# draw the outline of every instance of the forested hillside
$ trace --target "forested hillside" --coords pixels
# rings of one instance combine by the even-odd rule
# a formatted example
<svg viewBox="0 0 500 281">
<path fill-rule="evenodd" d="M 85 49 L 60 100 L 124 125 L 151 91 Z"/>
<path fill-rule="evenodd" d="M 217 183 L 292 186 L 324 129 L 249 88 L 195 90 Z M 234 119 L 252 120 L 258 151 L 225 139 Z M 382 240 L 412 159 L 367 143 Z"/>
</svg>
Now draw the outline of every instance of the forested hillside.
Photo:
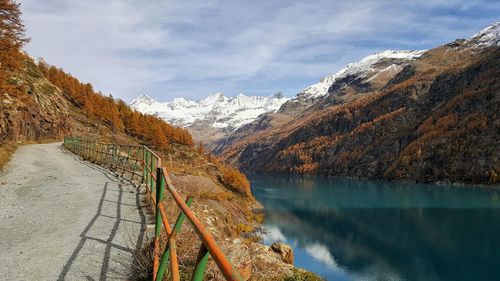
<svg viewBox="0 0 500 281">
<path fill-rule="evenodd" d="M 65 97 L 75 106 L 82 109 L 87 116 L 97 120 L 107 125 L 116 132 L 125 132 L 129 135 L 156 147 L 163 149 L 167 148 L 170 142 L 193 146 L 193 142 L 191 136 L 187 130 L 173 126 L 158 118 L 151 115 L 145 115 L 131 109 L 126 103 L 121 100 L 114 100 L 112 96 L 107 97 L 101 93 L 95 92 L 90 83 L 82 83 L 76 78 L 65 72 L 61 69 L 48 65 L 41 61 L 38 66 L 43 75 L 53 84 L 62 90 Z"/>
<path fill-rule="evenodd" d="M 360 177 L 384 179 L 407 179 L 429 182 L 443 181 L 469 183 L 494 183 L 498 181 L 500 162 L 500 123 L 498 115 L 500 111 L 500 49 L 497 43 L 500 24 L 496 23 L 468 40 L 459 40 L 428 51 L 391 76 L 382 84 L 376 86 L 370 76 L 353 76 L 337 81 L 330 87 L 326 96 L 315 100 L 313 104 L 294 113 L 283 107 L 278 113 L 265 116 L 220 144 L 220 152 L 223 157 L 245 169 L 257 171 Z"/>
<path fill-rule="evenodd" d="M 37 63 L 26 54 L 22 52 L 22 47 L 30 41 L 25 34 L 25 30 L 18 4 L 12 1 L 0 1 L 0 93 L 1 97 L 0 128 L 0 141 L 5 142 L 9 140 L 40 140 L 46 138 L 61 138 L 63 134 L 76 133 L 82 128 L 88 125 L 101 126 L 110 129 L 112 133 L 124 133 L 145 143 L 164 149 L 172 142 L 193 147 L 191 135 L 184 129 L 172 126 L 153 116 L 141 114 L 130 109 L 123 101 L 113 99 L 95 91 L 90 83 L 83 83 L 63 70 L 47 64 L 42 60 Z M 79 114 L 85 117 L 86 122 L 72 122 L 72 117 Z"/>
</svg>

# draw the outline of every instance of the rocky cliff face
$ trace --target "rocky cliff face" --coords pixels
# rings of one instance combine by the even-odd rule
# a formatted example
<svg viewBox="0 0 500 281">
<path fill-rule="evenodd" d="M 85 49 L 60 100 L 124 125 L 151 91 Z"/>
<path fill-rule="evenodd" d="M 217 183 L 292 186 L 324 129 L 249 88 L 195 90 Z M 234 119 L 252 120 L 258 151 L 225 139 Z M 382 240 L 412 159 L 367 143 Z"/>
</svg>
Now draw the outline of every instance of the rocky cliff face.
<svg viewBox="0 0 500 281">
<path fill-rule="evenodd" d="M 257 171 L 283 172 L 393 179 L 411 179 L 423 181 L 441 181 L 485 183 L 497 181 L 499 170 L 499 130 L 500 72 L 499 27 L 496 23 L 467 40 L 459 40 L 415 56 L 402 64 L 386 63 L 366 75 L 347 75 L 334 81 L 326 94 L 308 104 L 306 99 L 298 97 L 295 106 L 291 100 L 276 113 L 268 115 L 245 127 L 249 133 L 240 130 L 220 143 L 218 151 L 224 158 L 246 169 Z"/>
<path fill-rule="evenodd" d="M 69 108 L 70 106 L 60 90 L 52 85 L 41 73 L 33 60 L 27 58 L 23 73 L 18 77 L 17 82 L 21 87 L 23 93 L 14 95 L 6 92 L 0 99 L 0 143 L 11 140 L 21 141 L 32 140 L 41 140 L 47 138 L 60 138 L 69 131 L 70 127 L 68 121 Z"/>
</svg>

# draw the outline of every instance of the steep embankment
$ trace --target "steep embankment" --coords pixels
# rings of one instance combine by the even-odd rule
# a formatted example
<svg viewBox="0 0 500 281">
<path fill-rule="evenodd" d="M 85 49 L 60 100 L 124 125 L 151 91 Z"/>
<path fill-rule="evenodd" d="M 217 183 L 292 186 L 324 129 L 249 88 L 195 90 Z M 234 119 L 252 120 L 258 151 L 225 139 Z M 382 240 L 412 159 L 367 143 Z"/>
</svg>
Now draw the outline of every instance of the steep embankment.
<svg viewBox="0 0 500 281">
<path fill-rule="evenodd" d="M 222 142 L 219 151 L 224 158 L 237 164 L 242 168 L 258 171 L 297 173 L 395 179 L 412 179 L 422 181 L 444 181 L 478 183 L 489 183 L 498 181 L 500 155 L 498 151 L 500 122 L 497 114 L 500 108 L 500 49 L 497 45 L 499 24 L 495 24 L 467 40 L 460 40 L 431 50 L 411 61 L 393 75 L 387 75 L 378 83 L 373 83 L 371 78 L 382 75 L 348 77 L 350 83 L 346 86 L 342 81 L 335 81 L 328 90 L 328 94 L 308 104 L 285 104 L 278 113 L 266 116 L 247 127 L 248 132 L 241 131 Z M 290 114 L 286 106 L 300 109 Z"/>
<path fill-rule="evenodd" d="M 0 143 L 11 140 L 22 141 L 32 140 L 53 139 L 60 138 L 66 133 L 70 132 L 69 114 L 71 106 L 69 102 L 64 98 L 62 91 L 49 82 L 31 59 L 26 59 L 23 70 L 20 74 L 16 81 L 19 86 L 23 91 L 21 93 L 11 94 L 5 92 L 0 98 Z"/>
</svg>

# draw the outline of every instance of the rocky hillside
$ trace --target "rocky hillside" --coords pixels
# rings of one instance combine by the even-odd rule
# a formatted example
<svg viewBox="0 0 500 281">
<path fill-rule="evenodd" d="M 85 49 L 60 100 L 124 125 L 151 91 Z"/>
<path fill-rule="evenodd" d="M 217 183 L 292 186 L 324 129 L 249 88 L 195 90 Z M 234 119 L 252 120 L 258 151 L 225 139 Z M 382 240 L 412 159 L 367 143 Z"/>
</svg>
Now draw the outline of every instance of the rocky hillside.
<svg viewBox="0 0 500 281">
<path fill-rule="evenodd" d="M 220 140 L 215 144 L 215 152 L 219 154 L 233 143 L 243 139 L 258 131 L 272 130 L 299 119 L 308 114 L 313 114 L 317 111 L 328 105 L 344 102 L 348 102 L 360 96 L 337 93 L 341 90 L 345 93 L 362 93 L 381 89 L 385 84 L 413 60 L 421 55 L 425 51 L 399 51 L 390 50 L 371 55 L 364 58 L 358 62 L 350 64 L 334 74 L 325 77 L 318 83 L 312 85 L 299 92 L 296 96 L 285 103 L 275 112 L 268 113 L 261 116 L 254 122 L 240 128 L 227 137 Z M 335 97 L 328 102 L 323 102 L 330 97 Z"/>
<path fill-rule="evenodd" d="M 0 143 L 10 140 L 24 141 L 31 140 L 39 140 L 47 138 L 60 138 L 70 131 L 69 120 L 70 103 L 63 96 L 62 91 L 49 82 L 43 75 L 35 64 L 33 60 L 27 58 L 22 74 L 15 82 L 24 89 L 25 94 L 19 95 L 11 95 L 5 91 L 0 98 Z"/>
<path fill-rule="evenodd" d="M 499 23 L 495 23 L 467 40 L 458 40 L 425 52 L 405 52 L 404 61 L 395 62 L 384 54 L 398 53 L 390 51 L 375 55 L 375 59 L 367 58 L 354 65 L 364 65 L 363 61 L 373 61 L 370 67 L 345 67 L 354 71 L 343 70 L 332 76 L 332 83 L 324 94 L 321 90 L 326 88 L 323 82 L 310 94 L 300 93 L 297 98 L 286 103 L 276 113 L 263 116 L 220 142 L 217 151 L 223 158 L 244 168 L 254 171 L 313 174 L 392 179 L 409 179 L 421 181 L 442 181 L 476 183 L 489 183 L 498 181 L 499 166 L 499 132 L 500 70 Z"/>
<path fill-rule="evenodd" d="M 259 115 L 270 112 L 276 111 L 284 103 L 289 100 L 278 93 L 269 97 L 257 96 L 248 96 L 241 94 L 234 97 L 227 97 L 222 93 L 214 93 L 203 99 L 197 101 L 193 101 L 185 98 L 177 98 L 170 102 L 159 102 L 146 95 L 143 95 L 133 100 L 130 104 L 131 107 L 140 112 L 157 116 L 164 120 L 177 126 L 187 128 L 193 135 L 196 140 L 202 140 L 205 144 L 209 144 L 226 136 L 235 130 L 255 120 Z"/>
</svg>

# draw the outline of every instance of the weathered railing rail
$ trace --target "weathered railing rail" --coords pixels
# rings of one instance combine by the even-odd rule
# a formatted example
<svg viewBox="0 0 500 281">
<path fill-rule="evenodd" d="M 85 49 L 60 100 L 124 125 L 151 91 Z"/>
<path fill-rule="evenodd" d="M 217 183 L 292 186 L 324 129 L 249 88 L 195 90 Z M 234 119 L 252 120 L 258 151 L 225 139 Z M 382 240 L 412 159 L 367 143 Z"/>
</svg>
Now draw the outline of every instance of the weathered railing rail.
<svg viewBox="0 0 500 281">
<path fill-rule="evenodd" d="M 65 137 L 64 142 L 64 147 L 87 160 L 93 161 L 97 164 L 106 166 L 117 173 L 121 172 L 122 177 L 125 173 L 131 173 L 131 179 L 139 179 L 145 184 L 149 199 L 155 211 L 155 228 L 153 270 L 152 281 L 162 280 L 169 264 L 171 280 L 176 281 L 180 279 L 176 244 L 176 237 L 181 228 L 183 221 L 187 218 L 200 239 L 201 243 L 191 280 L 196 281 L 202 281 L 209 256 L 211 256 L 224 276 L 228 280 L 242 280 L 241 276 L 226 257 L 211 235 L 196 216 L 189 208 L 193 199 L 189 197 L 184 201 L 174 187 L 166 169 L 161 166 L 161 158 L 150 149 L 145 146 L 112 144 L 92 141 L 86 139 L 71 137 Z M 165 191 L 169 192 L 180 211 L 178 217 L 172 229 L 167 216 L 163 199 Z M 160 260 L 160 237 L 162 229 L 162 224 L 167 236 L 167 242 Z"/>
</svg>

